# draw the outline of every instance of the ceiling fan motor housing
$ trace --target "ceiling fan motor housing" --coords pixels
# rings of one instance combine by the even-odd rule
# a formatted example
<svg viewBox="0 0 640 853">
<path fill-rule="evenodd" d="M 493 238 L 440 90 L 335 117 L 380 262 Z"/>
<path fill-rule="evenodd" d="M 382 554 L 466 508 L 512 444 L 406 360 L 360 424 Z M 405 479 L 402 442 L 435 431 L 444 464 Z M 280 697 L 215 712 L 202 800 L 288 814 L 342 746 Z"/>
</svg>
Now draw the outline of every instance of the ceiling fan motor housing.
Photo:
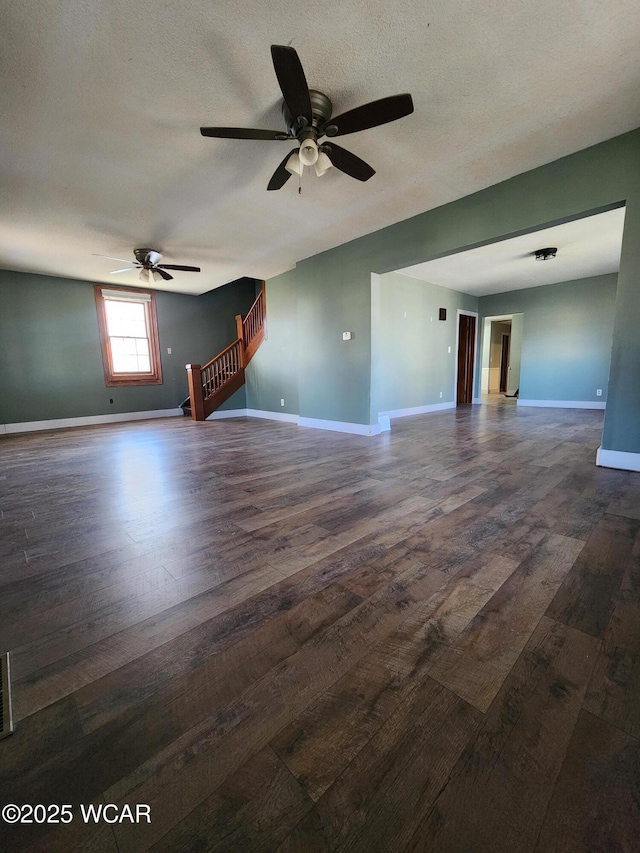
<svg viewBox="0 0 640 853">
<path fill-rule="evenodd" d="M 301 140 L 303 134 L 307 134 L 305 138 L 312 138 L 316 139 L 320 136 L 324 134 L 324 127 L 331 118 L 333 107 L 332 103 L 328 96 L 316 90 L 310 89 L 309 92 L 312 111 L 312 122 L 310 126 L 304 121 L 300 121 L 300 117 L 293 117 L 290 112 L 286 104 L 283 101 L 282 110 L 284 119 L 289 133 Z"/>
<path fill-rule="evenodd" d="M 134 255 L 139 263 L 145 266 L 152 266 L 158 263 L 162 257 L 161 253 L 150 248 L 141 248 L 137 249 L 134 249 Z"/>
</svg>

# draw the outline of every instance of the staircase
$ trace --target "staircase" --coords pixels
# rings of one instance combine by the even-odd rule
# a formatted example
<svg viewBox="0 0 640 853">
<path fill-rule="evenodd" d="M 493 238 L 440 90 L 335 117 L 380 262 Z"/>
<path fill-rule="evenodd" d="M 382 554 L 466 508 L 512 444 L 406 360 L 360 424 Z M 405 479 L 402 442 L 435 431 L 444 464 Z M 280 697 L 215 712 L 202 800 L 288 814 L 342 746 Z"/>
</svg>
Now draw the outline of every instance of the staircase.
<svg viewBox="0 0 640 853">
<path fill-rule="evenodd" d="M 260 293 L 244 319 L 241 314 L 236 316 L 237 340 L 221 352 L 205 365 L 191 364 L 186 365 L 188 379 L 189 397 L 181 406 L 185 415 L 190 415 L 193 420 L 203 421 L 245 383 L 245 369 L 266 336 L 266 315 L 265 284 L 263 280 Z"/>
</svg>

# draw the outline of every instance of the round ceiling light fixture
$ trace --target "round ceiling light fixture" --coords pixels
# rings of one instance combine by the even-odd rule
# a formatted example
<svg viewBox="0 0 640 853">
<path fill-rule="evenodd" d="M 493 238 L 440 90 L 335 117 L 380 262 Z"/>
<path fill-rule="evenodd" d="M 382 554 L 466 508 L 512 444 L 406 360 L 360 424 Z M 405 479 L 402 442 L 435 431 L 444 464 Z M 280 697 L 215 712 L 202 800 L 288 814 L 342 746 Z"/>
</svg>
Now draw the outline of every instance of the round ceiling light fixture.
<svg viewBox="0 0 640 853">
<path fill-rule="evenodd" d="M 534 252 L 536 261 L 544 261 L 555 258 L 557 253 L 557 247 L 549 247 L 537 250 Z"/>
</svg>

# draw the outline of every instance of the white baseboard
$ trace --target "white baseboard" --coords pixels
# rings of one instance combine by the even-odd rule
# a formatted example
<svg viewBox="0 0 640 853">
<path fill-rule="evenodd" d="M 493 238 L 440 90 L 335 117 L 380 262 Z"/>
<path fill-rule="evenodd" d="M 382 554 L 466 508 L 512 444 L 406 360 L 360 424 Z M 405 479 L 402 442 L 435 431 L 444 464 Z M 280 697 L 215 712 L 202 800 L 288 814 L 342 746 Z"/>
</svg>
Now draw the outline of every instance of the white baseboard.
<svg viewBox="0 0 640 853">
<path fill-rule="evenodd" d="M 346 433 L 364 436 L 370 436 L 379 435 L 381 431 L 380 424 L 368 425 L 311 418 L 299 417 L 299 426 Z"/>
<path fill-rule="evenodd" d="M 9 434 L 87 426 L 131 421 L 180 416 L 184 415 L 180 407 L 172 409 L 119 413 L 91 416 L 25 422 L 0 425 L 0 434 Z"/>
<path fill-rule="evenodd" d="M 298 415 L 284 412 L 274 412 L 262 410 L 246 409 L 247 416 L 257 418 L 268 419 L 278 421 L 298 424 L 300 419 Z"/>
<path fill-rule="evenodd" d="M 210 414 L 206 419 L 208 421 L 231 418 L 246 417 L 248 410 L 246 409 L 230 409 L 228 410 L 217 410 Z"/>
<path fill-rule="evenodd" d="M 210 415 L 206 420 L 214 420 L 226 418 L 245 417 L 258 418 L 291 423 L 304 427 L 368 436 L 377 435 L 381 432 L 381 425 L 367 425 L 301 417 L 294 414 L 252 409 L 234 409 L 236 410 L 216 411 Z"/>
<path fill-rule="evenodd" d="M 545 400 L 528 400 L 519 398 L 517 402 L 517 407 L 544 407 L 561 408 L 584 409 L 593 409 L 604 410 L 606 407 L 606 402 L 585 401 L 567 401 Z"/>
<path fill-rule="evenodd" d="M 379 417 L 397 418 L 428 413 L 454 408 L 456 407 L 455 402 L 445 402 L 441 403 L 394 410 L 383 411 L 379 412 Z"/>
<path fill-rule="evenodd" d="M 250 417 L 266 419 L 297 424 L 299 419 L 298 415 L 293 414 L 267 411 L 243 408 L 245 409 L 216 410 L 205 419 L 208 420 L 213 420 L 243 417 Z"/>
<path fill-rule="evenodd" d="M 596 465 L 605 467 L 631 471 L 640 472 L 640 453 L 609 450 L 599 447 L 596 456 Z"/>
</svg>

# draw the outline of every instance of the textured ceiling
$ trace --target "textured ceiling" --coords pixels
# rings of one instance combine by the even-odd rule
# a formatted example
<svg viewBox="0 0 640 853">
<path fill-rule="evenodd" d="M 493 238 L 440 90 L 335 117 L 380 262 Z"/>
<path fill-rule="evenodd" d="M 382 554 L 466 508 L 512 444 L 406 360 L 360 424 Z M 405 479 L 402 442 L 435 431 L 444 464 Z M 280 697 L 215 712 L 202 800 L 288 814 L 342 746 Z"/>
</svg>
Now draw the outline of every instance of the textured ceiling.
<svg viewBox="0 0 640 853">
<path fill-rule="evenodd" d="M 625 211 L 623 207 L 465 251 L 402 269 L 398 272 L 442 286 L 477 296 L 481 296 L 618 272 L 619 267 Z M 541 262 L 535 260 L 534 251 L 547 247 L 558 248 L 556 258 Z"/>
<path fill-rule="evenodd" d="M 539 0 L 426 2 L 421 0 L 351 2 L 343 0 L 303 5 L 286 0 L 184 0 L 176 4 L 166 0 L 0 0 L 3 24 L 0 192 L 0 267 L 113 283 L 112 263 L 91 253 L 128 257 L 136 246 L 162 249 L 165 262 L 201 265 L 202 274 L 178 273 L 168 289 L 197 294 L 244 275 L 266 278 L 290 268 L 300 259 L 640 126 L 640 17 L 636 0 Z M 413 95 L 416 113 L 400 121 L 346 137 L 343 144 L 378 170 L 370 181 L 362 184 L 334 170 L 320 179 L 305 175 L 301 197 L 293 178 L 278 192 L 266 192 L 266 184 L 290 143 L 204 139 L 199 125 L 281 127 L 279 92 L 268 49 L 272 43 L 293 45 L 299 53 L 310 85 L 327 93 L 340 113 L 367 101 L 406 91 Z M 137 276 L 124 273 L 117 282 L 137 284 Z"/>
</svg>

